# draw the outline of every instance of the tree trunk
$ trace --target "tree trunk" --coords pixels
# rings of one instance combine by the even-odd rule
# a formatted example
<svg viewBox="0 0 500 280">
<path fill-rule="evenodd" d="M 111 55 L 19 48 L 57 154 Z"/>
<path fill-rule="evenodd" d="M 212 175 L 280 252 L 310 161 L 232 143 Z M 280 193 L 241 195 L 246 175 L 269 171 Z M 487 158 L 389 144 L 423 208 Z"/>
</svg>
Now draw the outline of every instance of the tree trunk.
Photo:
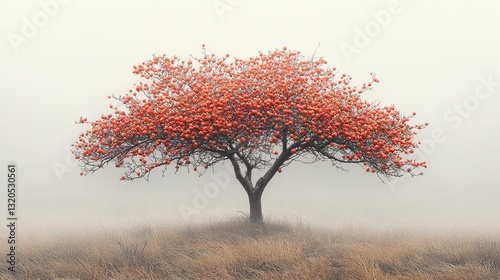
<svg viewBox="0 0 500 280">
<path fill-rule="evenodd" d="M 250 193 L 251 192 L 248 193 L 250 208 L 250 222 L 254 224 L 262 224 L 263 222 L 262 210 L 261 203 L 261 198 L 262 192 Z"/>
</svg>

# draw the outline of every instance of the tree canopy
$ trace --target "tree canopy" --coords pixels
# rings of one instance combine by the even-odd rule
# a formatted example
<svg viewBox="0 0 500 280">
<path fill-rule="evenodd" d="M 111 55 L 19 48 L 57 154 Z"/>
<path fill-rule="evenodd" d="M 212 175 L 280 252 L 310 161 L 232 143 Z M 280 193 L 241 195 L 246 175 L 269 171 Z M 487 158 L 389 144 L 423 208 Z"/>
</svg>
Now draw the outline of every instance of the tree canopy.
<svg viewBox="0 0 500 280">
<path fill-rule="evenodd" d="M 284 48 L 256 55 L 247 59 L 231 58 L 229 54 L 221 57 L 207 53 L 203 45 L 201 57 L 184 60 L 178 57 L 156 56 L 132 68 L 134 73 L 142 78 L 127 95 L 111 96 L 124 104 L 124 111 L 110 105 L 112 112 L 90 122 L 82 116 L 80 123 L 91 123 L 91 128 L 81 134 L 72 151 L 82 166 L 82 175 L 95 171 L 111 162 L 125 170 L 122 180 L 131 180 L 148 176 L 151 169 L 173 166 L 176 170 L 184 168 L 203 174 L 207 168 L 228 159 L 234 167 L 236 177 L 248 193 L 264 187 L 274 175 L 295 160 L 310 162 L 328 160 L 338 167 L 346 162 L 358 164 L 367 171 L 386 178 L 422 174 L 418 169 L 426 166 L 426 162 L 418 162 L 409 157 L 420 144 L 414 140 L 414 134 L 426 125 L 411 125 L 410 120 L 414 114 L 404 115 L 393 106 L 383 106 L 362 100 L 362 94 L 379 82 L 373 72 L 368 82 L 358 86 L 351 85 L 351 76 L 326 66 L 324 58 L 307 58 L 299 52 Z M 251 176 L 254 169 L 266 171 L 264 175 L 254 184 Z"/>
</svg>

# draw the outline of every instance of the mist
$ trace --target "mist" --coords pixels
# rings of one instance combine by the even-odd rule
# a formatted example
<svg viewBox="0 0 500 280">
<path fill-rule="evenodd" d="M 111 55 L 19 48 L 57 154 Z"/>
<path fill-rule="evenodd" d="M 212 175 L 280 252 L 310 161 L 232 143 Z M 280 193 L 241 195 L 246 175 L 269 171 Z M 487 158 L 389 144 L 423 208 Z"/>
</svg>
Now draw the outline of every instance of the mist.
<svg viewBox="0 0 500 280">
<path fill-rule="evenodd" d="M 372 91 L 363 94 L 363 98 L 385 105 L 393 104 L 404 113 L 418 112 L 412 123 L 430 122 L 416 137 L 423 144 L 414 156 L 427 162 L 424 176 L 383 180 L 355 165 L 343 165 L 346 171 L 338 170 L 327 161 L 310 165 L 295 162 L 276 175 L 264 191 L 262 202 L 265 219 L 299 221 L 325 227 L 356 226 L 489 230 L 500 230 L 500 190 L 496 177 L 500 151 L 494 147 L 500 140 L 500 71 L 499 2 L 413 1 L 268 1 L 222 0 L 200 1 L 44 1 L 0 1 L 0 13 L 2 97 L 0 117 L 2 135 L 0 149 L 1 164 L 16 163 L 18 167 L 18 221 L 25 230 L 65 231 L 91 228 L 126 227 L 144 224 L 195 223 L 248 214 L 248 197 L 227 164 L 217 166 L 202 177 L 193 172 L 168 170 L 164 175 L 159 171 L 153 171 L 148 181 L 121 182 L 119 178 L 124 170 L 109 165 L 93 174 L 83 176 L 68 149 L 89 126 L 74 123 L 82 116 L 94 120 L 110 112 L 108 95 L 126 94 L 140 79 L 132 74 L 132 66 L 151 58 L 153 54 L 175 55 L 185 59 L 201 54 L 201 45 L 205 43 L 208 53 L 244 58 L 286 46 L 307 56 L 325 57 L 329 65 L 354 77 L 352 83 L 358 85 L 368 81 L 373 71 L 381 81 Z M 7 182 L 5 171 L 0 173 L 1 182 Z M 1 199 L 0 208 L 6 210 L 6 199 Z"/>
</svg>

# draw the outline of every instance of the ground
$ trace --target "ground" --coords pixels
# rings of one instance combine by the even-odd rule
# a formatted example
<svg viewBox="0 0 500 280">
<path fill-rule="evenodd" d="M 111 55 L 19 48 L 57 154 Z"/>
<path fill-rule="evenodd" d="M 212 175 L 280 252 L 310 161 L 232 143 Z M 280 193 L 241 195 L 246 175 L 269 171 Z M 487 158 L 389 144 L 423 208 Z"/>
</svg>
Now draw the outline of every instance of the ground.
<svg viewBox="0 0 500 280">
<path fill-rule="evenodd" d="M 16 278 L 3 266 L 0 272 L 1 279 L 500 279 L 500 236 L 486 233 L 459 233 L 401 229 L 373 229 L 353 226 L 336 229 L 323 229 L 308 225 L 276 221 L 267 223 L 264 227 L 256 227 L 248 223 L 246 219 L 234 218 L 226 221 L 211 222 L 204 225 L 163 226 L 144 226 L 121 230 L 97 230 L 72 234 L 62 232 L 58 235 L 44 235 L 25 237 L 19 245 L 19 256 L 18 273 Z"/>
</svg>

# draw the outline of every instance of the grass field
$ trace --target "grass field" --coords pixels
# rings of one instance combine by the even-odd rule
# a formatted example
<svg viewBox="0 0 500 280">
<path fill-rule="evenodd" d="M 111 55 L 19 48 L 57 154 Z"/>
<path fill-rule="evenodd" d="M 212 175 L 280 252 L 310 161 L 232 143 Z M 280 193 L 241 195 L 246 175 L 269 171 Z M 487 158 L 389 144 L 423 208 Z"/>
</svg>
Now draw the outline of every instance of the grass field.
<svg viewBox="0 0 500 280">
<path fill-rule="evenodd" d="M 380 230 L 349 227 L 333 230 L 320 229 L 304 225 L 280 222 L 271 222 L 261 228 L 250 225 L 244 220 L 237 218 L 227 221 L 214 222 L 204 225 L 171 227 L 142 227 L 125 230 L 110 230 L 81 232 L 77 234 L 62 233 L 58 235 L 24 237 L 19 247 L 18 271 L 15 278 L 3 265 L 0 274 L 2 279 L 500 279 L 500 235 L 422 231 L 414 230 Z"/>
</svg>

